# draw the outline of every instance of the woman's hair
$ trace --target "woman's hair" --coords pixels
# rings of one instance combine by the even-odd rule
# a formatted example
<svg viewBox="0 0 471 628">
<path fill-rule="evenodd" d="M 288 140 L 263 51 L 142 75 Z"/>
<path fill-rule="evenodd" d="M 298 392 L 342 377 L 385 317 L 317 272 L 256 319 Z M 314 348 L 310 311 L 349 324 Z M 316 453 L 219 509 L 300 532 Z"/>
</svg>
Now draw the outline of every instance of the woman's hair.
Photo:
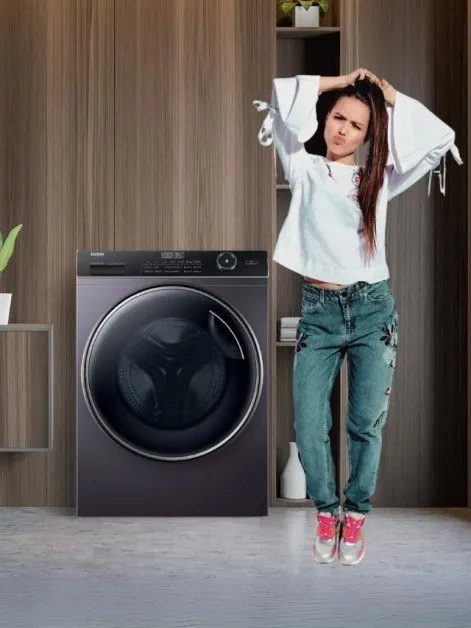
<svg viewBox="0 0 471 628">
<path fill-rule="evenodd" d="M 362 212 L 364 225 L 368 257 L 372 257 L 376 249 L 376 206 L 378 195 L 383 184 L 384 174 L 388 156 L 388 116 L 384 96 L 381 88 L 367 79 L 358 80 L 355 84 L 337 91 L 332 108 L 341 97 L 355 97 L 369 107 L 370 113 L 370 118 L 365 140 L 369 142 L 369 149 L 364 169 L 363 169 L 358 191 L 358 202 Z"/>
</svg>

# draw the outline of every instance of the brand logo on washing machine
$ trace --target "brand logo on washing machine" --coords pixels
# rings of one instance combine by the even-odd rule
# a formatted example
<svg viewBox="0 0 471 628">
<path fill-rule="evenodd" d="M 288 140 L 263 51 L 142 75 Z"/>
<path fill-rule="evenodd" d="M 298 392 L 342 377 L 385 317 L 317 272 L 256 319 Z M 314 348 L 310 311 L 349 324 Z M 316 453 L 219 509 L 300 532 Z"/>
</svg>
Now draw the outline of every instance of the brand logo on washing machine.
<svg viewBox="0 0 471 628">
<path fill-rule="evenodd" d="M 94 251 L 89 254 L 92 256 L 103 256 L 106 254 L 103 252 L 96 252 Z"/>
</svg>

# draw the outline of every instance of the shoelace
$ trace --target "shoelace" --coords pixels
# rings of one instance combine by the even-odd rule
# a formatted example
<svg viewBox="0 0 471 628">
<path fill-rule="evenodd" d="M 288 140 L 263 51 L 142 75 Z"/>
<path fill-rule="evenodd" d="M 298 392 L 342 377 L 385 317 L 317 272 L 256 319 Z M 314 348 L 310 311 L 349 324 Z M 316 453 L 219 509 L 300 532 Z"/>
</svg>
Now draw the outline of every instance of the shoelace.
<svg viewBox="0 0 471 628">
<path fill-rule="evenodd" d="M 349 544 L 354 544 L 358 542 L 361 528 L 365 520 L 365 518 L 359 519 L 346 515 L 344 521 L 342 532 L 342 537 L 345 542 Z"/>
<path fill-rule="evenodd" d="M 317 518 L 319 524 L 318 533 L 320 540 L 325 541 L 332 539 L 335 534 L 335 527 L 337 520 L 337 518 L 330 515 L 325 515 L 319 514 Z"/>
</svg>

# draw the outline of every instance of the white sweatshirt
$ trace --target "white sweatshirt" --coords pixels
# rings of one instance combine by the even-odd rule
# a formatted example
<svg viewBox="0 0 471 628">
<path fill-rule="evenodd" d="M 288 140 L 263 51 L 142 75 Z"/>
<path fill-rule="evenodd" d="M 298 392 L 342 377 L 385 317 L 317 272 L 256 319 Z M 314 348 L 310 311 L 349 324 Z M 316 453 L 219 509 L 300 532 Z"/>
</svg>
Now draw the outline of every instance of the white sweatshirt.
<svg viewBox="0 0 471 628">
<path fill-rule="evenodd" d="M 388 134 L 389 152 L 383 186 L 378 196 L 376 220 L 376 256 L 367 260 L 364 239 L 362 213 L 356 199 L 359 167 L 332 162 L 323 157 L 307 153 L 304 144 L 318 129 L 316 108 L 319 92 L 320 76 L 299 75 L 293 78 L 275 79 L 271 104 L 261 101 L 253 101 L 258 111 L 269 110 L 259 133 L 259 143 L 268 147 L 274 140 L 292 195 L 289 211 L 278 237 L 273 258 L 279 264 L 301 275 L 337 284 L 349 284 L 361 281 L 372 283 L 389 278 L 385 247 L 386 218 L 388 201 L 410 187 L 430 171 L 429 190 L 433 171 L 439 175 L 441 192 L 445 195 L 446 155 L 449 149 L 458 165 L 462 162 L 455 140 L 455 132 L 419 102 L 397 91 L 394 108 L 388 106 L 389 124 Z"/>
</svg>

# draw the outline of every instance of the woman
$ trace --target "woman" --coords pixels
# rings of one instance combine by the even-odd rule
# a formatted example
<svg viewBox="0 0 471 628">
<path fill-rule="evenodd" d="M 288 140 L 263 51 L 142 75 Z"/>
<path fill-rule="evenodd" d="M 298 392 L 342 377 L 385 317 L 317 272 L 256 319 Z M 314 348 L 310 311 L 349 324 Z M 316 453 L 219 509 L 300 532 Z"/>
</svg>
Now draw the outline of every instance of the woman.
<svg viewBox="0 0 471 628">
<path fill-rule="evenodd" d="M 303 276 L 301 315 L 298 328 L 293 374 L 293 388 L 296 440 L 307 480 L 308 493 L 317 508 L 317 527 L 314 549 L 315 560 L 324 563 L 333 561 L 337 555 L 342 564 L 356 565 L 364 558 L 365 548 L 362 527 L 371 508 L 370 499 L 375 489 L 384 426 L 387 418 L 395 366 L 398 334 L 398 317 L 395 302 L 390 290 L 385 248 L 387 202 L 407 189 L 427 173 L 439 175 L 441 192 L 445 194 L 446 154 L 450 149 L 457 163 L 462 163 L 455 141 L 455 132 L 419 102 L 402 94 L 367 70 L 359 69 L 349 75 L 336 77 L 304 76 L 274 80 L 272 104 L 254 101 L 258 110 L 269 110 L 259 134 L 259 142 L 266 147 L 274 140 L 292 195 L 289 212 L 281 230 L 274 253 L 274 261 Z M 344 518 L 340 521 L 341 509 L 336 487 L 329 434 L 331 429 L 330 396 L 345 353 L 349 362 L 349 398 L 347 424 L 350 477 L 344 492 Z M 338 89 L 325 122 L 326 157 L 308 154 L 303 144 L 317 131 L 316 104 L 320 93 Z M 365 141 L 370 145 L 364 167 L 356 166 L 356 151 Z"/>
</svg>

